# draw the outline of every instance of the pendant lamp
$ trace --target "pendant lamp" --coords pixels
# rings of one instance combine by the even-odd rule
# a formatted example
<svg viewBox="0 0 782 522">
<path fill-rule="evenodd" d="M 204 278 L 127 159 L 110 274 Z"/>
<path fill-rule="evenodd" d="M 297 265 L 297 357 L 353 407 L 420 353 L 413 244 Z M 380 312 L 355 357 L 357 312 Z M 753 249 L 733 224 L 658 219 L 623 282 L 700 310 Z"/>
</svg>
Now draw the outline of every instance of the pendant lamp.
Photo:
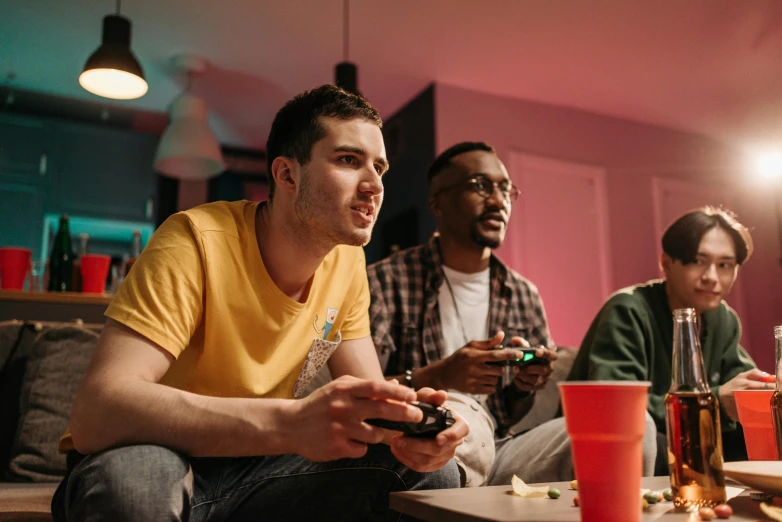
<svg viewBox="0 0 782 522">
<path fill-rule="evenodd" d="M 349 61 L 349 0 L 343 0 L 343 52 L 344 60 L 336 65 L 335 70 L 335 84 L 346 91 L 361 96 L 357 84 L 357 66 L 353 63 Z"/>
<path fill-rule="evenodd" d="M 162 174 L 176 179 L 188 181 L 203 180 L 216 176 L 224 170 L 224 163 L 219 143 L 209 127 L 207 117 L 208 115 L 205 100 L 189 92 L 193 74 L 203 73 L 207 67 L 205 61 L 198 57 L 186 55 L 176 57 L 173 61 L 175 70 L 186 73 L 188 78 L 188 85 L 185 91 L 172 102 L 169 108 L 170 122 L 161 138 L 154 162 L 155 169 Z"/>
<path fill-rule="evenodd" d="M 140 64 L 130 49 L 131 35 L 131 23 L 127 18 L 120 16 L 120 1 L 117 0 L 117 14 L 104 17 L 103 21 L 102 44 L 88 59 L 79 78 L 80 85 L 88 91 L 99 96 L 115 99 L 134 99 L 142 96 L 148 91 L 148 85 L 146 81 Z"/>
</svg>

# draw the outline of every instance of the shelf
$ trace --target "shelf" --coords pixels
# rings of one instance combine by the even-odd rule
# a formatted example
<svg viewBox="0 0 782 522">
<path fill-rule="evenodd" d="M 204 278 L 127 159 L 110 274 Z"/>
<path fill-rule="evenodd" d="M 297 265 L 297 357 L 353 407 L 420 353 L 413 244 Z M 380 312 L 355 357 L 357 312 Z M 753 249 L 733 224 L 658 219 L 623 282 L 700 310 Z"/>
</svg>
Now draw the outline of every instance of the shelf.
<svg viewBox="0 0 782 522">
<path fill-rule="evenodd" d="M 12 301 L 29 302 L 50 303 L 73 304 L 101 305 L 106 307 L 111 301 L 114 295 L 104 294 L 87 294 L 76 292 L 31 292 L 7 290 L 0 290 L 0 301 Z"/>
</svg>

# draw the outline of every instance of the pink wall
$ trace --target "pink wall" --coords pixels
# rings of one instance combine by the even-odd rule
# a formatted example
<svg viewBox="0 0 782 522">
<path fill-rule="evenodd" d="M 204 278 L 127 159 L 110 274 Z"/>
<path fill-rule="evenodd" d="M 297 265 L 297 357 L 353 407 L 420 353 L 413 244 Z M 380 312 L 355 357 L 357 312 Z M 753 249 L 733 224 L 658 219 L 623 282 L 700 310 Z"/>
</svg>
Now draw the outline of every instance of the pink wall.
<svg viewBox="0 0 782 522">
<path fill-rule="evenodd" d="M 737 202 L 734 206 L 742 222 L 753 230 L 756 254 L 740 273 L 744 287 L 746 306 L 743 342 L 761 368 L 771 372 L 773 365 L 773 325 L 782 324 L 782 267 L 778 261 L 781 255 L 773 209 L 773 199 L 768 192 L 750 184 L 746 161 L 738 151 L 705 137 L 675 130 L 571 109 L 494 96 L 437 83 L 435 91 L 437 154 L 454 143 L 465 140 L 484 140 L 494 147 L 507 166 L 511 152 L 516 151 L 601 167 L 606 170 L 613 284 L 616 289 L 660 276 L 658 265 L 651 178 L 658 176 L 712 184 L 726 184 L 734 187 Z M 514 221 L 512 216 L 509 228 L 507 249 L 514 244 Z M 547 308 L 567 304 L 548 302 L 543 294 Z"/>
</svg>

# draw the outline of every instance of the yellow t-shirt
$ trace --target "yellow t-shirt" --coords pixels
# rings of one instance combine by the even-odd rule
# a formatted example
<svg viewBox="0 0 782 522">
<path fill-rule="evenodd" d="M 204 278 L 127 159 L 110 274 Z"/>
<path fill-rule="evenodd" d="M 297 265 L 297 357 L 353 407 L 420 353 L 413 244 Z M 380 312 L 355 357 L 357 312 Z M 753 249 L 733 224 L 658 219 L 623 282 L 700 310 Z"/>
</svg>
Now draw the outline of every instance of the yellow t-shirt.
<svg viewBox="0 0 782 522">
<path fill-rule="evenodd" d="M 309 351 L 316 339 L 331 341 L 363 338 L 370 335 L 368 309 L 370 300 L 363 251 L 360 247 L 338 246 L 327 255 L 315 273 L 306 302 L 300 303 L 286 296 L 268 275 L 258 249 L 255 231 L 255 215 L 260 203 L 240 201 L 210 203 L 172 216 L 160 226 L 132 268 L 106 312 L 107 316 L 127 326 L 170 352 L 176 359 L 160 382 L 176 388 L 207 396 L 290 398 Z M 61 449 L 67 451 L 72 445 L 67 434 L 61 442 Z"/>
</svg>

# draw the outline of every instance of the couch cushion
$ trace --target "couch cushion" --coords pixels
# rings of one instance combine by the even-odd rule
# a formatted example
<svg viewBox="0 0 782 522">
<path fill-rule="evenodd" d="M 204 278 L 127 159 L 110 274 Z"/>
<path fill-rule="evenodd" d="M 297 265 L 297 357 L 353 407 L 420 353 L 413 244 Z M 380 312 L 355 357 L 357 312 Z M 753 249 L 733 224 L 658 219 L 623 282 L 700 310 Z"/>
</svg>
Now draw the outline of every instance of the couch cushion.
<svg viewBox="0 0 782 522">
<path fill-rule="evenodd" d="M 28 357 L 34 340 L 38 334 L 33 324 L 20 321 L 5 321 L 0 323 L 0 479 L 6 475 L 12 446 L 16 433 L 18 424 L 20 395 Z"/>
<path fill-rule="evenodd" d="M 66 459 L 58 451 L 58 441 L 67 427 L 72 403 L 84 377 L 98 338 L 95 332 L 74 325 L 62 325 L 48 328 L 38 335 L 31 348 L 20 398 L 20 417 L 9 466 L 9 476 L 11 480 L 36 482 L 59 481 L 66 473 Z"/>
<path fill-rule="evenodd" d="M 24 322 L 15 320 L 5 321 L 0 322 L 0 375 L 5 371 L 6 365 L 10 358 L 11 352 L 15 350 L 22 328 L 25 324 Z"/>
</svg>

